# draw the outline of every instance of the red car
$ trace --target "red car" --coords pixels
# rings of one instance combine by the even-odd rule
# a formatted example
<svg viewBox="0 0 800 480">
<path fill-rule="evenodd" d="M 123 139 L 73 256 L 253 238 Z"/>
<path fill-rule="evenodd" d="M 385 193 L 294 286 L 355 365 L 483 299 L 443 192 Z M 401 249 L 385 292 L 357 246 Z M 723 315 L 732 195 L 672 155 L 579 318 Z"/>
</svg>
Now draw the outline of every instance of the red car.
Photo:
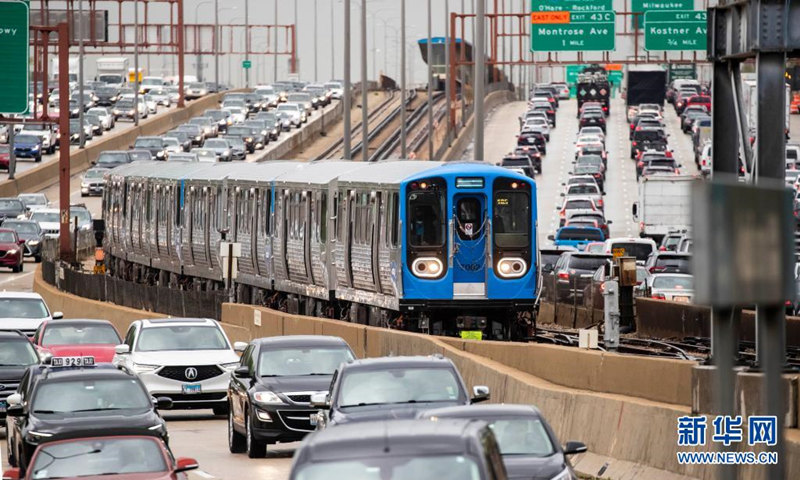
<svg viewBox="0 0 800 480">
<path fill-rule="evenodd" d="M 10 149 L 8 145 L 0 145 L 0 169 L 8 171 L 10 162 Z"/>
<path fill-rule="evenodd" d="M 14 230 L 0 228 L 0 267 L 6 267 L 11 268 L 12 272 L 21 272 L 24 267 L 23 258 L 24 260 L 24 241 L 19 238 Z"/>
<path fill-rule="evenodd" d="M 11 480 L 31 480 L 41 478 L 76 479 L 86 480 L 103 479 L 132 480 L 184 480 L 188 477 L 184 472 L 199 468 L 198 462 L 191 458 L 179 458 L 175 460 L 168 448 L 159 437 L 121 435 L 117 436 L 87 437 L 42 443 L 34 453 L 24 477 L 20 477 L 20 471 L 17 467 L 3 472 L 3 478 Z"/>
<path fill-rule="evenodd" d="M 81 319 L 68 319 L 70 320 L 45 321 L 41 324 L 35 333 L 32 340 L 41 357 L 50 353 L 53 357 L 88 356 L 94 357 L 96 363 L 111 363 L 115 353 L 115 346 L 122 343 L 121 339 L 113 325 L 109 321 L 103 320 Z"/>
</svg>

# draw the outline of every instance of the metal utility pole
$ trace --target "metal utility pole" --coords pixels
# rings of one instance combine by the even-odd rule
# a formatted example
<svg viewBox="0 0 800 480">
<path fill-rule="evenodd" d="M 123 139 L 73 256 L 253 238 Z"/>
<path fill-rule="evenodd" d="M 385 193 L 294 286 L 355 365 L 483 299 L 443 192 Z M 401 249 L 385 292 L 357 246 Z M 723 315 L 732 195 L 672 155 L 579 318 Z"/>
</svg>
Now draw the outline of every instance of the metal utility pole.
<svg viewBox="0 0 800 480">
<path fill-rule="evenodd" d="M 330 39 L 331 55 L 330 59 L 331 63 L 331 74 L 330 78 L 332 81 L 335 77 L 335 40 L 335 26 L 334 5 L 334 1 L 330 0 L 330 8 L 331 30 L 331 34 Z"/>
<path fill-rule="evenodd" d="M 485 69 L 485 7 L 484 0 L 478 0 L 476 5 L 475 30 L 475 42 L 474 57 L 475 61 L 474 70 L 474 132 L 474 138 L 473 159 L 477 161 L 483 161 L 484 153 L 484 83 L 486 78 Z"/>
<path fill-rule="evenodd" d="M 245 60 L 249 60 L 250 52 L 251 51 L 250 46 L 249 18 L 249 0 L 245 0 L 245 10 L 244 14 L 245 26 Z M 245 68 L 245 87 L 248 88 L 250 87 L 250 68 Z M 277 25 L 277 18 L 276 23 Z M 277 48 L 277 41 L 276 46 Z M 276 57 L 277 59 L 277 52 Z"/>
<path fill-rule="evenodd" d="M 135 24 L 134 33 L 134 125 L 139 126 L 139 88 L 140 90 L 139 80 L 139 0 L 135 0 L 134 5 L 134 26 Z M 183 93 L 182 79 L 184 70 L 180 68 L 179 79 L 180 83 L 179 92 Z M 179 47 L 179 62 L 182 67 L 183 49 Z M 179 41 L 182 47 L 183 29 L 179 27 Z M 182 11 L 180 14 L 179 21 L 182 21 Z M 179 7 L 183 4 L 179 2 Z"/>
<path fill-rule="evenodd" d="M 80 126 L 79 139 L 79 148 L 83 149 L 85 146 L 84 111 L 84 29 L 83 6 L 83 0 L 79 0 L 79 17 L 78 21 L 79 51 L 79 70 L 78 74 L 79 90 L 79 122 Z"/>
<path fill-rule="evenodd" d="M 273 78 L 274 82 L 278 82 L 278 56 L 277 52 L 278 38 L 278 32 L 276 27 L 274 30 L 274 43 L 273 50 L 274 48 L 273 63 Z M 278 23 L 278 4 L 279 0 L 274 0 L 274 22 L 276 26 Z M 295 6 L 296 8 L 296 1 Z"/>
<path fill-rule="evenodd" d="M 213 37 L 214 43 L 214 51 L 215 73 L 215 83 L 218 90 L 220 90 L 219 65 L 219 51 L 221 48 L 219 36 L 219 9 L 218 0 L 214 0 L 214 33 Z"/>
<path fill-rule="evenodd" d="M 318 0 L 314 0 L 314 80 L 315 82 L 319 80 L 318 71 L 318 8 Z"/>
<path fill-rule="evenodd" d="M 361 4 L 362 8 L 361 13 L 361 78 L 362 100 L 362 146 L 361 150 L 363 162 L 368 162 L 369 158 L 368 137 L 369 132 L 368 125 L 368 89 L 367 66 L 367 0 L 362 0 Z"/>
<path fill-rule="evenodd" d="M 344 78 L 343 93 L 343 114 L 344 120 L 343 143 L 343 158 L 347 160 L 352 160 L 351 141 L 351 119 L 352 97 L 351 72 L 351 43 L 350 39 L 351 17 L 351 0 L 344 0 L 345 4 L 344 9 L 344 24 L 343 28 L 344 50 L 344 57 L 343 74 Z"/>
<path fill-rule="evenodd" d="M 433 60 L 432 49 L 432 5 L 431 0 L 427 0 L 427 44 L 426 48 L 427 52 L 427 92 L 428 96 L 427 100 L 428 118 L 428 159 L 433 161 L 434 151 L 434 131 L 433 108 L 433 75 L 432 64 Z"/>
<path fill-rule="evenodd" d="M 407 91 L 406 64 L 406 0 L 401 0 L 401 40 L 400 44 L 401 64 L 401 98 L 405 98 Z M 407 159 L 407 113 L 405 108 L 401 108 L 401 159 Z"/>
<path fill-rule="evenodd" d="M 449 0 L 444 0 L 445 12 L 445 17 L 444 15 L 445 23 L 444 29 L 445 35 L 445 71 L 449 73 L 450 63 L 452 59 L 450 57 L 450 44 L 452 40 L 451 37 L 452 33 L 449 28 L 450 24 L 450 13 Z M 451 96 L 451 83 L 448 77 L 445 82 L 446 115 L 447 121 L 447 128 L 449 131 L 450 125 L 449 119 L 450 119 L 452 105 L 450 104 Z"/>
<path fill-rule="evenodd" d="M 460 81 L 461 113 L 461 128 L 465 127 L 466 117 L 466 99 L 465 92 L 466 78 L 464 72 L 464 67 L 460 65 L 458 72 Z M 465 52 L 466 38 L 466 32 L 462 32 L 463 37 L 462 42 L 459 48 L 459 57 L 462 62 L 466 59 L 463 52 Z M 461 12 L 462 14 L 466 13 L 465 6 L 465 0 L 461 0 Z"/>
</svg>

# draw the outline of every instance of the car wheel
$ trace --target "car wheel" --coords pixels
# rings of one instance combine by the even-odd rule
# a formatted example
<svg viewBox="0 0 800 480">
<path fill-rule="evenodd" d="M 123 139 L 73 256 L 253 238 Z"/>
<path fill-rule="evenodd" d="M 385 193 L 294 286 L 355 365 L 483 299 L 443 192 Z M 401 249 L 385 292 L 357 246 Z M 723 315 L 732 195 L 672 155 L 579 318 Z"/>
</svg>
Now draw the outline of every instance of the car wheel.
<svg viewBox="0 0 800 480">
<path fill-rule="evenodd" d="M 217 406 L 218 407 L 213 407 L 213 411 L 214 415 L 219 416 L 227 415 L 229 411 L 229 407 L 227 403 L 225 405 Z"/>
<path fill-rule="evenodd" d="M 235 431 L 233 418 L 233 414 L 232 409 L 229 408 L 228 417 L 228 439 L 229 451 L 232 453 L 241 453 L 245 451 L 246 445 L 245 441 L 245 437 L 239 433 Z"/>
<path fill-rule="evenodd" d="M 20 264 L 18 268 L 18 272 L 22 272 L 24 269 L 24 259 Z"/>
<path fill-rule="evenodd" d="M 40 154 L 39 156 L 35 157 L 35 162 L 41 162 L 42 158 Z"/>
<path fill-rule="evenodd" d="M 256 439 L 252 430 L 252 418 L 248 412 L 246 412 L 246 440 L 247 454 L 249 458 L 262 458 L 266 456 L 267 447 L 265 442 Z"/>
</svg>

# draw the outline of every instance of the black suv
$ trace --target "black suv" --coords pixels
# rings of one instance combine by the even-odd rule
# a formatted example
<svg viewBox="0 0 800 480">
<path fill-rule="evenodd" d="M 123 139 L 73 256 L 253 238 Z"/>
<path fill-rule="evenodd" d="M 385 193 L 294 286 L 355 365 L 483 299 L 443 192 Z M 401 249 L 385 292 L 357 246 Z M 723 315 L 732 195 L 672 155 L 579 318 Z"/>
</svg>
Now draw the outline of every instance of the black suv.
<svg viewBox="0 0 800 480">
<path fill-rule="evenodd" d="M 541 162 L 536 168 L 528 155 L 514 155 L 506 155 L 501 161 L 500 166 L 511 169 L 517 168 L 522 170 L 527 177 L 534 178 L 536 172 L 540 171 L 541 167 Z"/>
<path fill-rule="evenodd" d="M 552 289 L 558 301 L 572 300 L 574 296 L 577 303 L 581 305 L 584 287 L 589 283 L 594 272 L 612 258 L 612 255 L 575 252 L 566 252 L 560 256 L 553 269 L 551 282 L 555 284 Z"/>
<path fill-rule="evenodd" d="M 40 360 L 37 351 L 26 335 L 20 331 L 0 331 L 0 383 L 3 387 L 0 391 L 0 418 L 6 418 L 7 402 L 7 397 L 14 393 L 29 366 L 38 364 Z"/>
<path fill-rule="evenodd" d="M 643 127 L 634 131 L 631 142 L 630 157 L 631 159 L 635 159 L 639 151 L 654 150 L 658 150 L 662 151 L 666 150 L 667 144 L 667 135 L 662 128 Z"/>
<path fill-rule="evenodd" d="M 28 368 L 21 380 L 16 393 L 8 397 L 6 425 L 8 447 L 7 454 L 9 464 L 24 471 L 38 444 L 77 435 L 88 436 L 118 433 L 158 436 L 168 443 L 166 423 L 156 409 L 171 407 L 171 400 L 167 398 L 153 399 L 137 376 L 122 371 L 111 365 L 100 365 L 93 367 L 53 367 L 46 365 L 37 365 Z"/>
<path fill-rule="evenodd" d="M 231 376 L 228 392 L 229 404 L 228 432 L 229 448 L 232 453 L 247 452 L 250 458 L 263 457 L 269 444 L 302 440 L 306 434 L 316 429 L 310 418 L 316 416 L 317 410 L 310 408 L 311 395 L 319 393 L 327 394 L 333 373 L 341 364 L 354 360 L 355 356 L 346 342 L 341 338 L 330 336 L 284 336 L 258 339 L 252 341 L 243 352 L 240 365 Z"/>
<path fill-rule="evenodd" d="M 470 404 L 489 400 L 489 388 L 484 386 L 473 386 L 473 397 L 469 396 L 459 373 L 452 361 L 440 355 L 424 357 L 387 357 L 358 360 L 342 365 L 334 374 L 329 394 L 312 394 L 311 406 L 321 409 L 316 420 L 318 430 L 341 424 L 381 420 L 414 418 L 419 412 L 432 408 Z"/>
</svg>

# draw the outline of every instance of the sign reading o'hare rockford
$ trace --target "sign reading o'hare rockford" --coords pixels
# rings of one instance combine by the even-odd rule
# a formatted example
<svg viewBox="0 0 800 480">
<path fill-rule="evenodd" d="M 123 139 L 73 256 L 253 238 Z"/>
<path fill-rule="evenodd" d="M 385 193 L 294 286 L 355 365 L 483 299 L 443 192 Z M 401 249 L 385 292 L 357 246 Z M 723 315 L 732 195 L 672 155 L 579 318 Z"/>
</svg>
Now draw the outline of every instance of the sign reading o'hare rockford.
<svg viewBox="0 0 800 480">
<path fill-rule="evenodd" d="M 0 0 L 0 55 L 0 109 L 0 113 L 9 114 L 22 114 L 28 112 L 29 78 L 29 6 L 28 2 Z"/>
<path fill-rule="evenodd" d="M 612 0 L 531 0 L 531 51 L 610 51 L 615 49 L 615 14 Z"/>
</svg>

